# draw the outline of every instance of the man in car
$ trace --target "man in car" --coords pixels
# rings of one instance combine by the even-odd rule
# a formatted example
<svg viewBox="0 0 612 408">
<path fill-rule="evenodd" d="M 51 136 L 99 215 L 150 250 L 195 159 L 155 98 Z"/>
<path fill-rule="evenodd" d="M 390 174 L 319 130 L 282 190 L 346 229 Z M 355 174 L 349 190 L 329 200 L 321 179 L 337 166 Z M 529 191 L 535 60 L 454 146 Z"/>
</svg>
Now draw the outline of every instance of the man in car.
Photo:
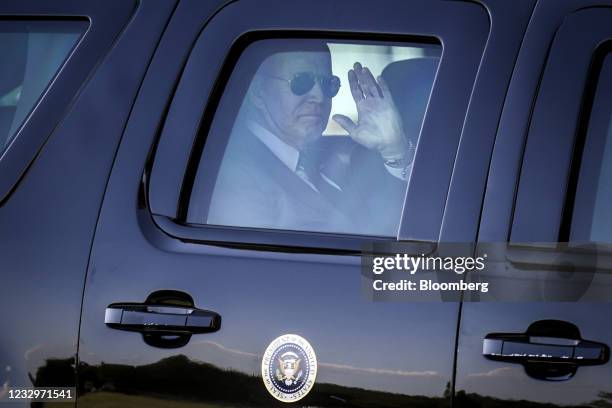
<svg viewBox="0 0 612 408">
<path fill-rule="evenodd" d="M 397 229 L 403 197 L 411 168 L 413 149 L 405 137 L 402 122 L 387 86 L 381 77 L 375 79 L 369 69 L 356 62 L 348 74 L 348 83 L 359 114 L 356 122 L 343 115 L 334 115 L 333 119 L 351 136 L 341 143 L 326 147 L 322 135 L 330 116 L 332 99 L 340 88 L 340 79 L 332 74 L 330 52 L 325 44 L 306 40 L 301 44 L 290 43 L 291 48 L 270 52 L 256 72 L 235 125 L 220 169 L 208 212 L 207 223 L 214 224 L 317 231 L 362 233 L 387 235 Z"/>
</svg>

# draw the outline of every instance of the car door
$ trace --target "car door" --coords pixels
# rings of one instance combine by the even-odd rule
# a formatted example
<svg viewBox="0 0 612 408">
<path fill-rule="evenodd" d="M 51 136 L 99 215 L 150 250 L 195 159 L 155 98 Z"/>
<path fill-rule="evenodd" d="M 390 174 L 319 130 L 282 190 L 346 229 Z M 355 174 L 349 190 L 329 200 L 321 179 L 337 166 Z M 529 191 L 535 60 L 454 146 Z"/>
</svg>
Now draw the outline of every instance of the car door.
<svg viewBox="0 0 612 408">
<path fill-rule="evenodd" d="M 75 387 L 77 344 L 82 294 L 88 258 L 100 205 L 116 147 L 146 68 L 173 7 L 172 2 L 158 3 L 119 1 L 102 3 L 62 1 L 3 1 L 0 5 L 0 46 L 2 50 L 0 98 L 0 270 L 1 277 L 0 316 L 4 329 L 0 339 L 0 399 L 20 407 L 38 403 L 22 398 L 11 400 L 9 392 L 36 387 Z M 135 52 L 131 44 L 139 41 L 139 49 Z"/>
<path fill-rule="evenodd" d="M 480 243 L 511 243 L 506 253 L 508 263 L 524 273 L 513 275 L 505 283 L 521 289 L 506 297 L 492 297 L 487 303 L 467 302 L 463 305 L 457 355 L 456 401 L 462 405 L 496 406 L 500 404 L 515 406 L 585 406 L 609 404 L 612 373 L 608 358 L 612 335 L 609 324 L 609 236 L 607 199 L 609 155 L 608 146 L 610 76 L 609 59 L 611 6 L 608 2 L 539 1 L 529 26 L 509 91 L 493 154 L 479 235 Z M 590 355 L 584 351 L 589 341 Z M 521 247 L 523 252 L 512 250 Z"/>
<path fill-rule="evenodd" d="M 477 120 L 483 109 L 495 117 L 501 112 L 502 99 L 533 3 L 526 1 L 514 6 L 440 1 L 388 1 L 375 8 L 369 3 L 239 1 L 230 3 L 183 1 L 177 7 L 144 82 L 118 152 L 99 219 L 85 287 L 79 346 L 79 405 L 92 407 L 99 403 L 176 405 L 196 401 L 212 405 L 270 406 L 284 396 L 269 390 L 261 367 L 270 347 L 301 347 L 300 359 L 310 359 L 308 369 L 317 368 L 316 379 L 307 371 L 311 392 L 294 393 L 307 406 L 397 406 L 402 405 L 449 406 L 451 399 L 459 302 L 374 302 L 361 292 L 361 247 L 372 243 L 404 240 L 438 243 L 446 211 L 459 210 L 446 202 L 454 171 L 486 173 L 486 154 L 465 166 L 454 162 L 458 149 L 475 140 L 461 136 L 472 94 L 481 95 L 471 126 L 480 126 L 484 152 L 493 143 L 495 120 L 483 123 Z M 193 217 L 193 207 L 201 204 L 195 189 L 212 195 L 206 176 L 218 172 L 235 115 L 237 96 L 245 93 L 249 57 L 260 43 L 314 39 L 377 50 L 410 45 L 424 58 L 438 57 L 423 99 L 424 118 L 416 122 L 418 143 L 401 215 L 389 236 L 365 232 L 319 230 L 315 223 L 304 229 L 271 228 L 242 221 L 215 225 Z M 458 234 L 463 227 L 475 230 L 479 208 L 463 206 L 464 225 L 446 226 L 448 234 Z M 275 373 L 290 385 L 294 379 L 281 365 Z M 482 198 L 484 183 L 476 184 L 474 193 Z M 501 19 L 499 25 L 491 25 L 491 15 Z M 399 88 L 393 98 L 400 99 L 405 88 Z"/>
</svg>

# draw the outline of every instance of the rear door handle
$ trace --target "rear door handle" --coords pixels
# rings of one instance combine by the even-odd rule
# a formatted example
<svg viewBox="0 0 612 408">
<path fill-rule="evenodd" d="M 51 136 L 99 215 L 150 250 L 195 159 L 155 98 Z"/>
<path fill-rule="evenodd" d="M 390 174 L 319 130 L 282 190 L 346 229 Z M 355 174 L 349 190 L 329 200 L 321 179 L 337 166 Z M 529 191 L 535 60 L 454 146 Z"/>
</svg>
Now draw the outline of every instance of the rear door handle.
<svg viewBox="0 0 612 408">
<path fill-rule="evenodd" d="M 483 356 L 492 360 L 522 364 L 525 368 L 527 374 L 535 378 L 547 380 L 565 380 L 571 378 L 576 372 L 579 366 L 589 366 L 606 364 L 609 360 L 610 350 L 606 344 L 582 339 L 576 326 L 567 322 L 555 320 L 542 320 L 532 323 L 525 333 L 492 333 L 487 335 L 483 342 Z"/>
<path fill-rule="evenodd" d="M 489 359 L 514 363 L 537 362 L 551 362 L 570 363 L 580 366 L 605 364 L 608 360 L 608 348 L 605 344 L 584 340 L 578 340 L 553 337 L 542 337 L 511 334 L 503 334 L 497 333 L 486 335 L 483 344 L 483 355 Z"/>
<path fill-rule="evenodd" d="M 115 303 L 108 306 L 105 313 L 105 325 L 115 329 L 148 333 L 181 334 L 211 333 L 219 330 L 221 325 L 221 316 L 216 312 L 198 309 L 191 307 L 167 306 L 151 305 L 136 303 Z"/>
</svg>

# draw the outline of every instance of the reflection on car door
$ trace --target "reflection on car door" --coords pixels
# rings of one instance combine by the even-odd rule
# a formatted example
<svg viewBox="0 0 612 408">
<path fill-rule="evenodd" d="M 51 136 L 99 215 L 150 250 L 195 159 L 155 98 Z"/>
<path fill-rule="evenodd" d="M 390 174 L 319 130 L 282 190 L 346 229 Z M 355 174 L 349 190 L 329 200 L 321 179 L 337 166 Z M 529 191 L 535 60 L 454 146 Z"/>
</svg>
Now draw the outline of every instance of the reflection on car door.
<svg viewBox="0 0 612 408">
<path fill-rule="evenodd" d="M 539 2 L 517 65 L 516 85 L 520 82 L 523 91 L 514 93 L 512 85 L 498 136 L 499 143 L 494 154 L 483 215 L 479 240 L 483 242 L 554 243 L 548 248 L 557 248 L 556 242 L 568 242 L 577 248 L 589 241 L 602 241 L 602 235 L 584 234 L 585 226 L 591 227 L 595 213 L 582 206 L 589 193 L 578 187 L 588 185 L 590 190 L 597 187 L 594 175 L 589 176 L 581 164 L 602 163 L 601 153 L 591 148 L 593 138 L 605 139 L 610 116 L 609 103 L 601 96 L 609 91 L 609 71 L 603 63 L 607 49 L 601 45 L 611 40 L 609 4 L 582 9 L 586 2 L 551 2 Z M 508 303 L 492 300 L 486 303 L 464 303 L 462 312 L 456 377 L 457 403 L 466 405 L 495 406 L 500 404 L 516 406 L 580 406 L 596 404 L 610 405 L 612 367 L 600 363 L 607 361 L 612 335 L 608 321 L 610 313 L 609 300 L 602 303 L 588 303 L 579 300 L 599 291 L 609 293 L 610 276 L 584 271 L 575 265 L 565 272 L 539 270 L 534 266 L 526 280 L 530 291 Z M 513 350 L 512 358 L 485 359 L 483 354 L 492 352 L 486 340 L 511 335 L 526 334 L 530 339 L 519 345 L 508 343 L 508 351 Z M 588 366 L 575 346 L 581 339 L 601 343 L 596 352 L 601 361 L 596 365 Z M 519 153 L 526 124 L 531 98 L 535 100 L 522 161 Z M 539 87 L 526 92 L 524 85 L 539 77 L 542 66 L 543 72 Z M 536 359 L 563 356 L 561 362 L 543 362 Z M 552 41 L 546 61 L 536 50 L 548 47 Z M 520 171 L 513 172 L 513 162 L 522 164 Z M 518 131 L 509 139 L 502 137 L 512 130 Z M 571 292 L 560 292 L 559 287 L 572 287 Z M 581 225 L 572 224 L 572 218 L 582 220 Z M 602 134 L 596 136 L 596 129 L 606 129 Z M 522 109 L 517 107 L 520 101 L 527 102 Z M 506 212 L 514 204 L 513 216 Z M 600 125 L 602 112 L 606 126 Z M 537 89 L 537 95 L 527 95 Z M 526 354 L 532 358 L 521 360 Z"/>
<path fill-rule="evenodd" d="M 99 220 L 85 290 L 79 352 L 79 405 L 92 406 L 101 402 L 120 404 L 157 404 L 197 401 L 215 405 L 268 406 L 274 404 L 261 379 L 261 360 L 268 345 L 279 336 L 292 333 L 307 339 L 316 353 L 319 368 L 314 388 L 303 402 L 321 407 L 359 403 L 363 406 L 450 406 L 455 342 L 459 303 L 374 303 L 361 297 L 359 244 L 368 240 L 353 237 L 332 239 L 321 234 L 320 247 L 306 246 L 299 237 L 283 245 L 275 232 L 229 231 L 214 234 L 177 222 L 177 208 L 185 168 L 208 97 L 231 44 L 244 31 L 310 30 L 353 32 L 393 33 L 410 39 L 421 34 L 445 38 L 445 54 L 421 136 L 428 141 L 421 146 L 415 161 L 414 186 L 407 194 L 414 208 L 429 206 L 432 210 L 402 226 L 399 236 L 423 240 L 438 236 L 443 216 L 445 195 L 463 123 L 490 27 L 486 9 L 470 2 L 421 1 L 390 1 L 383 10 L 357 3 L 349 10 L 339 10 L 334 3 L 319 1 L 291 7 L 284 2 L 269 0 L 265 4 L 239 1 L 222 8 L 208 21 L 217 4 L 180 2 L 158 50 L 121 143 Z M 104 322 L 117 322 L 117 309 L 124 316 L 133 316 L 131 330 L 144 330 L 138 319 L 161 308 L 207 309 L 207 333 L 163 335 L 115 330 Z M 156 152 L 149 152 L 158 132 L 162 134 Z M 150 166 L 164 170 L 152 176 L 146 169 Z M 175 93 L 172 87 L 181 74 Z"/>
</svg>

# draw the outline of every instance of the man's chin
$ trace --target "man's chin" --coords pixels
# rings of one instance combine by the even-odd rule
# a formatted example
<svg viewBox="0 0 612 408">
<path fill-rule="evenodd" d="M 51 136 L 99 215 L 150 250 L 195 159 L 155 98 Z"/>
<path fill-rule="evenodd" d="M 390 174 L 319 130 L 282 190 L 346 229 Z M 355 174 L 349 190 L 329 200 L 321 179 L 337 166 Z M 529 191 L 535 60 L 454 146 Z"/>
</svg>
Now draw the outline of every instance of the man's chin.
<svg viewBox="0 0 612 408">
<path fill-rule="evenodd" d="M 304 115 L 299 117 L 297 122 L 305 131 L 309 132 L 314 131 L 317 129 L 324 129 L 327 123 L 327 119 L 320 115 Z"/>
</svg>

